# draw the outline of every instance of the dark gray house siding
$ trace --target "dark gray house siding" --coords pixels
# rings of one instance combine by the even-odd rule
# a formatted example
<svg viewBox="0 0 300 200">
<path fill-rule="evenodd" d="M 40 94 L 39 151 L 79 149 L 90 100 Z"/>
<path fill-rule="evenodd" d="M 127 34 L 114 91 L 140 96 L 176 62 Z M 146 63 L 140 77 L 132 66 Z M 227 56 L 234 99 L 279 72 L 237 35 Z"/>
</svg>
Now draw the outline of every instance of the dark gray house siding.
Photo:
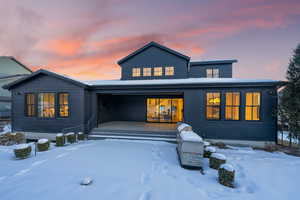
<svg viewBox="0 0 300 200">
<path fill-rule="evenodd" d="M 205 65 L 199 64 L 191 64 L 190 66 L 189 77 L 194 78 L 203 78 L 207 77 L 206 74 L 206 70 L 209 69 L 219 69 L 219 77 L 222 78 L 232 78 L 232 65 L 231 63 L 229 64 L 203 64 Z"/>
<path fill-rule="evenodd" d="M 24 82 L 18 85 L 12 89 L 12 96 L 13 94 L 12 103 L 13 104 L 12 111 L 12 127 L 14 131 L 41 132 L 61 132 L 65 128 L 84 125 L 84 99 L 85 97 L 84 92 L 84 88 L 75 85 L 57 78 L 46 75 L 41 74 L 36 76 L 29 81 Z M 56 111 L 56 118 L 49 118 L 29 117 L 25 116 L 25 93 L 33 93 L 37 94 L 40 92 L 51 92 L 56 93 L 65 92 L 69 93 L 69 102 L 70 116 L 67 118 L 59 118 L 57 115 L 57 108 Z M 78 127 L 77 130 L 81 129 L 83 128 Z M 57 105 L 57 98 L 56 103 Z"/>
<path fill-rule="evenodd" d="M 172 54 L 154 46 L 152 46 L 144 50 L 142 54 L 138 54 L 130 58 L 121 64 L 121 79 L 124 80 L 131 80 L 152 79 L 168 79 L 187 78 L 188 74 L 188 62 L 187 60 Z M 132 68 L 136 67 L 141 68 L 141 74 L 142 72 L 142 68 L 144 67 L 148 67 L 152 68 L 152 75 L 153 73 L 153 68 L 156 67 L 164 67 L 167 66 L 174 66 L 175 70 L 175 72 L 174 76 L 165 76 L 164 71 L 163 69 L 163 76 L 157 76 L 145 77 L 141 75 L 140 77 L 132 77 Z"/>
</svg>

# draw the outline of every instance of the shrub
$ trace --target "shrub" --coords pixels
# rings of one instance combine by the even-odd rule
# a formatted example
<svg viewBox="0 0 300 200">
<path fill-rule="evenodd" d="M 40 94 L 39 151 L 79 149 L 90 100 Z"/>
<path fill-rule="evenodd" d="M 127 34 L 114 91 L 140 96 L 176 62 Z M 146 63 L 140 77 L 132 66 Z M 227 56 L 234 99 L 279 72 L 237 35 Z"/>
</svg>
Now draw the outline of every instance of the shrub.
<svg viewBox="0 0 300 200">
<path fill-rule="evenodd" d="M 26 139 L 25 141 L 25 135 L 21 133 L 7 133 L 5 134 L 1 134 L 0 137 L 0 145 L 4 145 L 7 146 L 17 144 L 25 143 Z"/>
<path fill-rule="evenodd" d="M 65 139 L 64 135 L 60 133 L 61 134 L 57 134 L 56 137 L 56 146 L 64 146 L 65 144 Z"/>
<path fill-rule="evenodd" d="M 21 144 L 17 146 L 14 150 L 15 157 L 19 159 L 23 159 L 27 158 L 30 154 L 32 150 L 31 146 L 27 144 Z"/>
<path fill-rule="evenodd" d="M 76 142 L 76 137 L 74 132 L 69 132 L 71 133 L 67 133 L 66 136 L 68 143 L 72 143 L 71 144 Z"/>
<path fill-rule="evenodd" d="M 216 169 L 220 169 L 219 168 L 221 165 L 226 163 L 226 157 L 222 154 L 217 153 L 213 153 L 210 157 L 209 160 L 209 164 L 210 168 Z"/>
<path fill-rule="evenodd" d="M 231 164 L 222 164 L 218 170 L 218 179 L 219 183 L 225 186 L 230 187 L 234 187 L 234 183 L 235 171 Z"/>
<path fill-rule="evenodd" d="M 206 158 L 210 158 L 211 154 L 216 152 L 216 151 L 215 147 L 209 146 L 207 147 L 205 147 L 203 157 Z"/>
<path fill-rule="evenodd" d="M 85 134 L 83 132 L 79 132 L 77 136 L 78 140 L 85 140 Z"/>
<path fill-rule="evenodd" d="M 50 143 L 48 139 L 39 139 L 37 143 L 37 147 L 38 151 L 42 152 L 43 151 L 47 151 L 49 149 L 50 145 Z"/>
</svg>

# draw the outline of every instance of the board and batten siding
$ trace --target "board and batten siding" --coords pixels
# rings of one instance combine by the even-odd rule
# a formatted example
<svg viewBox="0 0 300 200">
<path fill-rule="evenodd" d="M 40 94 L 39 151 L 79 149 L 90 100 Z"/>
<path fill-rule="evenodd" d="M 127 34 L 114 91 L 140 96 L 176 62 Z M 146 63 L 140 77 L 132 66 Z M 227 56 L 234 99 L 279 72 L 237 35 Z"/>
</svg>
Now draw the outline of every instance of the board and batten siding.
<svg viewBox="0 0 300 200">
<path fill-rule="evenodd" d="M 243 140 L 264 141 L 276 141 L 277 131 L 277 120 L 274 115 L 274 111 L 277 107 L 277 94 L 274 87 L 250 87 L 248 88 L 217 88 L 195 89 L 186 90 L 184 93 L 184 116 L 185 122 L 191 125 L 194 131 L 205 138 L 212 139 Z M 245 121 L 245 96 L 246 92 L 261 92 L 260 121 Z M 240 120 L 233 121 L 233 120 L 225 120 L 225 92 L 240 92 Z M 221 120 L 206 120 L 206 92 L 221 92 Z"/>
<path fill-rule="evenodd" d="M 50 76 L 41 74 L 28 81 L 22 83 L 12 88 L 12 96 L 13 94 L 12 103 L 12 127 L 13 131 L 34 132 L 59 133 L 64 129 L 69 127 L 80 126 L 84 126 L 84 99 L 85 97 L 84 92 L 84 88 L 75 85 L 63 80 Z M 56 118 L 39 118 L 38 116 L 34 117 L 27 117 L 25 114 L 25 93 L 34 93 L 36 94 L 44 92 L 50 92 L 56 93 L 65 92 L 69 93 L 69 109 L 70 113 L 69 117 L 65 118 L 59 118 L 57 115 L 57 108 L 56 111 Z M 56 103 L 57 105 L 57 98 Z"/>
<path fill-rule="evenodd" d="M 163 50 L 154 46 L 152 46 L 142 52 L 127 60 L 121 64 L 121 80 L 131 80 L 164 79 L 187 78 L 188 74 L 188 61 L 184 59 Z M 165 67 L 167 66 L 174 66 L 175 74 L 172 76 L 165 76 L 164 71 L 162 76 L 153 76 L 154 67 Z M 141 68 L 141 77 L 132 77 L 132 68 L 135 67 Z M 152 70 L 152 76 L 142 76 L 143 67 L 150 67 Z"/>
</svg>

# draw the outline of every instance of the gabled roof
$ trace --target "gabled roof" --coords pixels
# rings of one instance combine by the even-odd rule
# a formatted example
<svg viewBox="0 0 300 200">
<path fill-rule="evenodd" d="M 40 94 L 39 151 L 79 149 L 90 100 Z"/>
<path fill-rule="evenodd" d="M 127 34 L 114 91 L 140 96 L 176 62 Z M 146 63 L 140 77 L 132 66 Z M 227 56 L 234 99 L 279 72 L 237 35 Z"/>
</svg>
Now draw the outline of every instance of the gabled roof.
<svg viewBox="0 0 300 200">
<path fill-rule="evenodd" d="M 15 58 L 11 56 L 0 56 L 0 58 L 6 58 L 11 60 L 15 62 L 21 66 L 28 71 L 32 73 L 33 71 L 26 66 L 20 62 Z"/>
<path fill-rule="evenodd" d="M 221 60 L 205 61 L 196 61 L 190 62 L 190 65 L 193 66 L 203 65 L 218 64 L 231 64 L 237 62 L 237 60 L 236 59 L 232 59 L 230 60 Z"/>
<path fill-rule="evenodd" d="M 150 47 L 152 47 L 153 46 L 163 50 L 179 57 L 189 61 L 190 59 L 191 58 L 187 56 L 182 54 L 167 47 L 159 44 L 153 41 L 152 41 L 141 48 L 135 51 L 127 56 L 123 58 L 117 62 L 119 65 L 123 63 L 129 59 L 144 51 Z"/>
<path fill-rule="evenodd" d="M 57 74 L 57 73 L 52 72 L 42 69 L 39 70 L 25 77 L 19 79 L 8 84 L 3 86 L 4 89 L 8 89 L 9 90 L 13 87 L 19 84 L 29 80 L 41 74 L 42 74 L 54 77 L 65 81 L 71 83 L 80 87 L 84 87 L 84 88 L 88 87 L 85 83 L 78 80 L 76 80 L 72 78 Z"/>
</svg>

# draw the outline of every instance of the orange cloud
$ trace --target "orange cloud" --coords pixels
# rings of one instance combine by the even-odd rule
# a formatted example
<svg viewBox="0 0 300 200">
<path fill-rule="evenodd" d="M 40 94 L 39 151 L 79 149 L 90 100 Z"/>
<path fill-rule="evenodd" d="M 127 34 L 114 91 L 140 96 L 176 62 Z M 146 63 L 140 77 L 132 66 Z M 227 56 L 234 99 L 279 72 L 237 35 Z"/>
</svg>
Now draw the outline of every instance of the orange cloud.
<svg viewBox="0 0 300 200">
<path fill-rule="evenodd" d="M 83 41 L 77 40 L 71 39 L 73 38 L 69 38 L 67 39 L 63 39 L 53 40 L 47 41 L 47 42 L 42 45 L 44 46 L 38 47 L 42 50 L 52 52 L 59 54 L 63 56 L 68 56 L 73 55 L 79 52 L 82 46 Z"/>
</svg>

